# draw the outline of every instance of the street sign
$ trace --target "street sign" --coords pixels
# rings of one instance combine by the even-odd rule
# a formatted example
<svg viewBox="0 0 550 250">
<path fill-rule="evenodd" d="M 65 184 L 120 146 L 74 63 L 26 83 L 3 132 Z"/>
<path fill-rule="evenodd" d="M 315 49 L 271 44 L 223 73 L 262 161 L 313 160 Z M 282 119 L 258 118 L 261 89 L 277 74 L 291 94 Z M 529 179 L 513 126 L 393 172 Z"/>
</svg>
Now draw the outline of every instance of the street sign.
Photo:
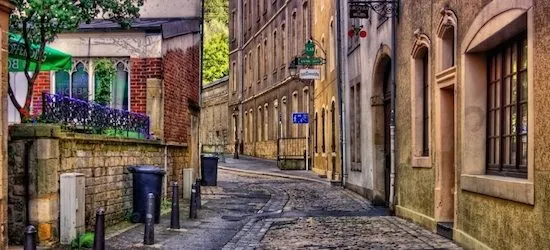
<svg viewBox="0 0 550 250">
<path fill-rule="evenodd" d="M 315 54 L 315 45 L 311 40 L 309 41 L 305 44 L 305 54 L 309 57 L 313 57 Z"/>
<path fill-rule="evenodd" d="M 299 76 L 300 79 L 309 80 L 320 80 L 321 76 L 320 69 L 300 69 Z"/>
<path fill-rule="evenodd" d="M 323 62 L 323 58 L 317 57 L 301 57 L 299 58 L 298 59 L 298 65 L 321 65 Z"/>
<path fill-rule="evenodd" d="M 355 18 L 368 19 L 369 17 L 369 6 L 364 3 L 358 2 L 351 2 L 353 3 L 349 3 L 349 10 L 350 18 Z"/>
<path fill-rule="evenodd" d="M 296 124 L 308 124 L 309 122 L 309 114 L 307 113 L 301 112 L 297 112 L 299 113 L 293 113 L 293 123 Z"/>
</svg>

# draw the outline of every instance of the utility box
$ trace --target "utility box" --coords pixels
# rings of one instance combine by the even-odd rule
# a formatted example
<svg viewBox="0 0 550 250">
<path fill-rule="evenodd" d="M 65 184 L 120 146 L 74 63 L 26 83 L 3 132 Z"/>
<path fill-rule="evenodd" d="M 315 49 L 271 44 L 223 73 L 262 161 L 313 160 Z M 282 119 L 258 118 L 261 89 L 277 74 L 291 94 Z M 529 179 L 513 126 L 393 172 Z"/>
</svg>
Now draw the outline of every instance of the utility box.
<svg viewBox="0 0 550 250">
<path fill-rule="evenodd" d="M 186 199 L 190 199 L 191 195 L 191 188 L 193 183 L 194 185 L 193 174 L 193 169 L 191 168 L 186 168 L 184 169 L 183 170 L 183 184 L 182 182 L 183 188 L 183 198 Z"/>
<path fill-rule="evenodd" d="M 85 233 L 85 174 L 77 173 L 60 174 L 60 243 L 64 245 L 69 245 L 73 239 L 74 239 L 81 233 Z"/>
</svg>

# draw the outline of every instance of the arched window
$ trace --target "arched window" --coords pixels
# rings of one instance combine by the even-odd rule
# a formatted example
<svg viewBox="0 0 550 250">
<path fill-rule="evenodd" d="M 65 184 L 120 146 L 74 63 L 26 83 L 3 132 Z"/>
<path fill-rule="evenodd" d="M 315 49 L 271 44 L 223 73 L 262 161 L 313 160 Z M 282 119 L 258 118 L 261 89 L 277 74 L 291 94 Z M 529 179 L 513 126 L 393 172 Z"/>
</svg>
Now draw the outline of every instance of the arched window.
<svg viewBox="0 0 550 250">
<path fill-rule="evenodd" d="M 64 71 L 57 71 L 55 74 L 55 93 L 60 95 L 69 96 L 71 95 L 70 86 L 70 76 L 68 72 Z"/>
<path fill-rule="evenodd" d="M 331 106 L 331 148 L 332 152 L 336 152 L 336 116 L 335 103 L 336 102 L 332 101 Z"/>
<path fill-rule="evenodd" d="M 264 140 L 267 141 L 269 136 L 268 128 L 269 124 L 269 115 L 268 113 L 269 109 L 268 109 L 269 107 L 267 103 L 265 103 L 264 106 L 264 126 L 264 131 L 263 132 Z"/>
<path fill-rule="evenodd" d="M 438 59 L 437 71 L 439 72 L 450 68 L 456 65 L 456 32 L 457 18 L 453 11 L 449 9 L 444 9 L 442 12 L 442 17 L 440 21 L 439 25 L 437 29 L 438 45 L 437 51 Z"/>
<path fill-rule="evenodd" d="M 331 16 L 329 35 L 329 44 L 328 48 L 329 52 L 329 59 L 328 57 L 329 65 L 329 70 L 333 71 L 335 68 L 336 55 L 335 36 L 334 22 Z"/>
<path fill-rule="evenodd" d="M 112 107 L 119 109 L 128 110 L 128 106 L 129 102 L 128 97 L 129 88 L 128 79 L 128 69 L 126 64 L 122 62 L 118 62 L 116 66 L 116 78 L 112 86 Z"/>
<path fill-rule="evenodd" d="M 273 40 L 272 45 L 273 43 L 273 47 L 272 54 L 273 52 L 272 59 L 272 64 L 271 62 L 272 71 L 274 72 L 277 70 L 278 64 L 277 65 L 278 59 L 278 48 L 277 44 L 278 44 L 277 37 L 277 33 L 276 29 L 273 33 Z M 276 81 L 276 77 L 274 74 L 274 79 L 272 80 Z"/>
<path fill-rule="evenodd" d="M 257 141 L 259 142 L 263 140 L 262 134 L 263 126 L 263 118 L 262 107 L 260 106 L 258 107 L 257 124 L 256 128 L 257 130 Z"/>
<path fill-rule="evenodd" d="M 287 101 L 286 97 L 283 97 L 281 101 L 281 131 L 282 129 L 281 136 L 282 138 L 286 138 L 287 134 Z"/>
<path fill-rule="evenodd" d="M 323 108 L 322 111 L 322 133 L 322 152 L 325 153 L 326 151 L 326 144 L 325 127 L 326 122 L 325 119 L 325 108 Z"/>
<path fill-rule="evenodd" d="M 292 104 L 291 102 L 292 107 L 292 111 L 291 111 L 293 114 L 298 112 L 298 101 L 298 95 L 297 91 L 294 91 L 292 95 Z M 296 138 L 297 136 L 298 138 L 298 125 L 296 124 L 292 124 L 292 137 Z"/>
<path fill-rule="evenodd" d="M 413 133 L 413 157 L 428 157 L 430 153 L 430 75 L 430 50 L 431 42 L 427 36 L 417 31 L 415 34 L 417 39 L 413 47 L 411 61 L 412 65 L 411 82 L 411 103 L 412 101 L 411 110 Z M 421 163 L 416 163 L 412 165 L 418 165 Z"/>
<path fill-rule="evenodd" d="M 278 104 L 278 100 L 275 100 L 273 103 L 273 114 L 272 133 L 272 139 L 278 139 L 279 135 L 279 115 Z"/>
<path fill-rule="evenodd" d="M 314 140 L 315 144 L 314 145 L 315 153 L 318 153 L 318 129 L 319 125 L 318 114 L 319 113 L 315 112 L 314 124 L 315 124 Z"/>
<path fill-rule="evenodd" d="M 79 62 L 76 66 L 74 71 L 72 74 L 72 80 L 71 97 L 83 100 L 88 100 L 89 75 L 85 64 L 81 62 Z"/>
</svg>

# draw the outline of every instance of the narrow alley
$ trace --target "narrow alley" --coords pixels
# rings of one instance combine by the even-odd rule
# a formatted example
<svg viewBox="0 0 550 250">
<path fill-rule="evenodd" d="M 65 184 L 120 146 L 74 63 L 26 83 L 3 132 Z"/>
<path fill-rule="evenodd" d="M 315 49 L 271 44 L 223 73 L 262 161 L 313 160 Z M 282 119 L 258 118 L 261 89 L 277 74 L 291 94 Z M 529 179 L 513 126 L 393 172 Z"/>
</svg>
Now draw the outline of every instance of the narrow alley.
<svg viewBox="0 0 550 250">
<path fill-rule="evenodd" d="M 160 224 L 155 226 L 155 245 L 148 248 L 167 249 L 332 249 L 336 248 L 357 249 L 459 249 L 452 242 L 397 217 L 386 216 L 386 208 L 372 206 L 368 201 L 340 187 L 325 183 L 307 171 L 276 171 L 275 162 L 248 158 L 241 160 L 227 159 L 227 163 L 221 163 L 218 175 L 218 187 L 202 187 L 202 206 L 196 220 L 187 220 L 188 210 L 187 204 L 181 207 L 182 231 L 169 231 L 169 213 L 163 216 Z M 143 224 L 137 226 L 107 240 L 107 249 L 134 249 L 147 248 L 141 244 L 143 240 Z M 252 172 L 246 168 L 253 165 L 259 166 Z"/>
</svg>

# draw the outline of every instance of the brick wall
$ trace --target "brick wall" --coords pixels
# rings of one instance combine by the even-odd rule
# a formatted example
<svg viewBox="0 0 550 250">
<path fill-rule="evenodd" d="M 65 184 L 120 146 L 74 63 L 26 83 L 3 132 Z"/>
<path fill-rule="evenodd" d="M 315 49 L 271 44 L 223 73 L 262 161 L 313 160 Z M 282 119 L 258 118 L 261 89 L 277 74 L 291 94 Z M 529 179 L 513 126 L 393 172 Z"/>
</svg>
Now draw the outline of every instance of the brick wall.
<svg viewBox="0 0 550 250">
<path fill-rule="evenodd" d="M 38 239 L 41 246 L 46 246 L 56 243 L 59 239 L 59 175 L 63 173 L 83 173 L 85 177 L 85 225 L 88 230 L 93 230 L 95 222 L 95 210 L 100 207 L 104 207 L 106 211 L 105 222 L 108 227 L 129 218 L 132 210 L 132 178 L 126 167 L 133 165 L 152 165 L 163 168 L 165 159 L 165 146 L 156 141 L 136 140 L 128 140 L 90 135 L 73 134 L 69 136 L 61 132 L 60 128 L 55 126 L 21 124 L 10 127 L 11 140 L 9 144 L 9 169 L 8 206 L 9 234 L 10 242 L 14 244 L 22 243 L 26 208 L 25 200 L 24 171 L 24 155 L 26 142 L 31 142 L 30 158 L 34 159 L 30 164 L 31 223 L 38 226 Z M 165 178 L 169 187 L 172 181 L 180 182 L 180 194 L 183 190 L 183 169 L 190 167 L 190 155 L 187 147 L 175 146 L 168 146 L 166 151 L 167 155 L 166 160 L 167 166 Z M 171 190 L 168 186 L 164 188 L 170 196 Z M 40 207 L 41 212 L 37 212 L 31 209 Z"/>
<path fill-rule="evenodd" d="M 192 100 L 198 104 L 200 83 L 199 46 L 196 45 L 185 50 L 175 50 L 167 52 L 164 58 L 164 70 L 163 74 L 164 84 L 164 107 L 165 111 L 164 124 L 164 136 L 166 141 L 171 142 L 188 143 L 190 140 L 189 136 L 191 125 L 191 113 L 188 100 Z"/>
<path fill-rule="evenodd" d="M 130 82 L 131 98 L 130 103 L 131 107 L 131 111 L 141 113 L 146 113 L 146 99 L 147 87 L 146 83 L 148 78 L 152 78 L 161 79 L 163 67 L 161 58 L 131 58 L 130 61 L 131 69 Z"/>
<path fill-rule="evenodd" d="M 50 72 L 40 72 L 34 84 L 33 88 L 32 101 L 32 105 L 31 109 L 33 114 L 40 114 L 42 109 L 42 92 L 45 92 L 50 93 L 51 89 L 51 83 Z"/>
</svg>

